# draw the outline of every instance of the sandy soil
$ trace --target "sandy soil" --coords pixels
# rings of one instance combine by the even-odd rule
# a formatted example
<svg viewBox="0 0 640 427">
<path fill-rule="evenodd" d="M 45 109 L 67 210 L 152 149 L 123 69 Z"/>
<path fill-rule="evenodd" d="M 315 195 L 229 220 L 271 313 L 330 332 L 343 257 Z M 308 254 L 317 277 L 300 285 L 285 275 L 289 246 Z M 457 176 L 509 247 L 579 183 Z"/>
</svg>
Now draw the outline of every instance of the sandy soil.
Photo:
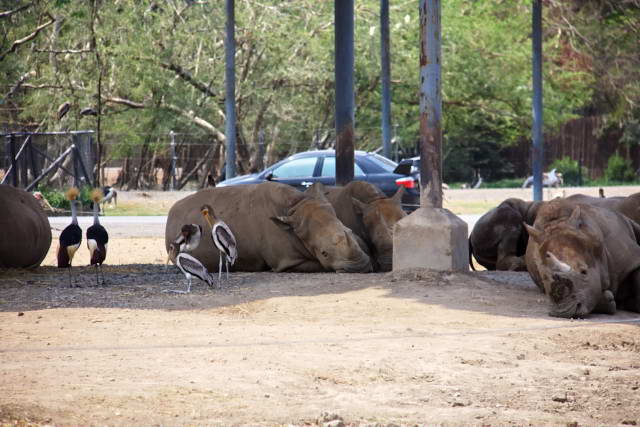
<svg viewBox="0 0 640 427">
<path fill-rule="evenodd" d="M 113 238 L 109 248 L 110 266 L 105 267 L 106 287 L 94 287 L 94 271 L 88 267 L 75 268 L 75 280 L 84 287 L 68 288 L 68 273 L 52 267 L 55 243 L 43 267 L 33 272 L 0 271 L 0 422 L 68 425 L 319 424 L 394 424 L 432 423 L 490 425 L 637 425 L 640 421 L 640 314 L 627 312 L 575 321 L 548 317 L 546 302 L 525 273 L 487 272 L 447 274 L 417 270 L 398 274 L 311 274 L 233 273 L 221 289 L 210 289 L 197 280 L 190 295 L 162 293 L 168 289 L 184 289 L 185 282 L 174 267 L 165 271 L 161 237 Z M 88 264 L 85 247 L 79 252 L 78 265 Z"/>
</svg>

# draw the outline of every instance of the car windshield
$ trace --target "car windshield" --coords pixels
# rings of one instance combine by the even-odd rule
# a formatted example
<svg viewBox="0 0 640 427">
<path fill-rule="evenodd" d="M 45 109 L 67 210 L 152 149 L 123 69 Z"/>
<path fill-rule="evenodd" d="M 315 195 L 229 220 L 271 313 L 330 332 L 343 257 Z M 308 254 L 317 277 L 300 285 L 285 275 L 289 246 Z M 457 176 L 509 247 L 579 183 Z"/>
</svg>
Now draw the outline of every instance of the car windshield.
<svg viewBox="0 0 640 427">
<path fill-rule="evenodd" d="M 397 163 L 387 158 L 377 154 L 373 153 L 371 153 L 368 157 L 387 172 L 393 172 L 396 167 L 397 167 Z"/>
<path fill-rule="evenodd" d="M 324 162 L 322 167 L 321 176 L 324 177 L 335 177 L 336 170 L 335 163 L 335 157 L 325 157 Z M 363 176 L 365 175 L 362 169 L 356 164 L 354 164 L 354 176 Z"/>
</svg>

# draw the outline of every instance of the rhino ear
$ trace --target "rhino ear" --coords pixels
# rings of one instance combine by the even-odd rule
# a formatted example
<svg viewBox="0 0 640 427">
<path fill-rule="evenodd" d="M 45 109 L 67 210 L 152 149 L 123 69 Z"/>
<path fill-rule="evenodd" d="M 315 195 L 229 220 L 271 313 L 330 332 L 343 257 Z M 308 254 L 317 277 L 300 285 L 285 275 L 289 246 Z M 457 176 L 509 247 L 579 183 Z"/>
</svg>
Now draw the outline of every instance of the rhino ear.
<svg viewBox="0 0 640 427">
<path fill-rule="evenodd" d="M 324 186 L 321 182 L 316 182 L 310 187 L 306 190 L 305 189 L 305 193 L 309 194 L 311 197 L 323 200 L 327 199 L 326 198 L 324 194 Z"/>
<path fill-rule="evenodd" d="M 352 201 L 355 212 L 359 215 L 363 215 L 367 208 L 367 204 L 364 203 L 357 199 L 352 197 Z"/>
<path fill-rule="evenodd" d="M 285 216 L 273 216 L 275 217 L 270 217 L 270 218 L 277 226 L 286 231 L 294 230 L 293 229 L 293 221 L 291 217 Z"/>
<path fill-rule="evenodd" d="M 402 199 L 403 196 L 405 192 L 404 187 L 399 187 L 395 194 L 391 197 L 392 200 L 397 203 L 401 203 Z"/>
<path fill-rule="evenodd" d="M 567 224 L 574 227 L 578 229 L 582 226 L 581 211 L 581 210 L 580 206 L 576 206 L 571 215 L 567 221 Z"/>
<path fill-rule="evenodd" d="M 543 239 L 543 232 L 534 227 L 527 224 L 523 222 L 523 224 L 529 235 L 536 243 L 540 243 Z"/>
</svg>

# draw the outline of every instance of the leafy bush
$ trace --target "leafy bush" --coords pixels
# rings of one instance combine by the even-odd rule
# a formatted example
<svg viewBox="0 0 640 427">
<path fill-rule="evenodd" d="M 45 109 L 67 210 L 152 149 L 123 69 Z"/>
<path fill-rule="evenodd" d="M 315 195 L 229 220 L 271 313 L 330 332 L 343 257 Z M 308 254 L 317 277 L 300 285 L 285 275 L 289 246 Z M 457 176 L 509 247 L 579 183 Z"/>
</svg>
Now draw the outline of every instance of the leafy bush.
<svg viewBox="0 0 640 427">
<path fill-rule="evenodd" d="M 578 161 L 574 160 L 567 156 L 563 157 L 564 158 L 554 160 L 551 165 L 549 169 L 555 169 L 563 175 L 563 180 L 565 185 L 570 185 L 574 186 L 583 184 L 580 181 L 580 169 Z M 587 174 L 587 170 L 583 166 L 582 171 L 582 177 L 584 178 Z"/>
<path fill-rule="evenodd" d="M 631 181 L 635 178 L 633 169 L 630 160 L 623 157 L 617 153 L 609 157 L 607 167 L 605 171 L 605 178 L 609 181 L 619 181 L 624 182 Z"/>
<path fill-rule="evenodd" d="M 44 187 L 39 187 L 38 189 L 43 195 L 51 205 L 52 207 L 66 210 L 70 210 L 70 205 L 69 201 L 65 197 L 65 192 Z M 85 210 L 91 206 L 90 193 L 92 189 L 89 187 L 82 187 L 80 190 L 80 194 L 78 198 L 82 205 L 82 209 Z"/>
</svg>

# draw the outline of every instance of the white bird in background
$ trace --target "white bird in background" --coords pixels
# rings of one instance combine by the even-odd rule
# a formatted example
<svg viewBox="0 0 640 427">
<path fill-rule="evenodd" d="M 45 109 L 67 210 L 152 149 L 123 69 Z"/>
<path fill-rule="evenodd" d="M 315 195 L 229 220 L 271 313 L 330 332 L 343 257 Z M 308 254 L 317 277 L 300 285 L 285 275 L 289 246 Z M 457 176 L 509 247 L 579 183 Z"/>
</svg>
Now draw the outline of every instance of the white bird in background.
<svg viewBox="0 0 640 427">
<path fill-rule="evenodd" d="M 221 283 L 222 263 L 223 256 L 225 260 L 226 270 L 226 277 L 228 281 L 229 265 L 233 266 L 238 256 L 236 240 L 234 235 L 226 223 L 216 216 L 212 207 L 208 205 L 203 205 L 200 210 L 202 214 L 212 228 L 211 233 L 212 239 L 220 254 L 218 283 Z"/>
</svg>

